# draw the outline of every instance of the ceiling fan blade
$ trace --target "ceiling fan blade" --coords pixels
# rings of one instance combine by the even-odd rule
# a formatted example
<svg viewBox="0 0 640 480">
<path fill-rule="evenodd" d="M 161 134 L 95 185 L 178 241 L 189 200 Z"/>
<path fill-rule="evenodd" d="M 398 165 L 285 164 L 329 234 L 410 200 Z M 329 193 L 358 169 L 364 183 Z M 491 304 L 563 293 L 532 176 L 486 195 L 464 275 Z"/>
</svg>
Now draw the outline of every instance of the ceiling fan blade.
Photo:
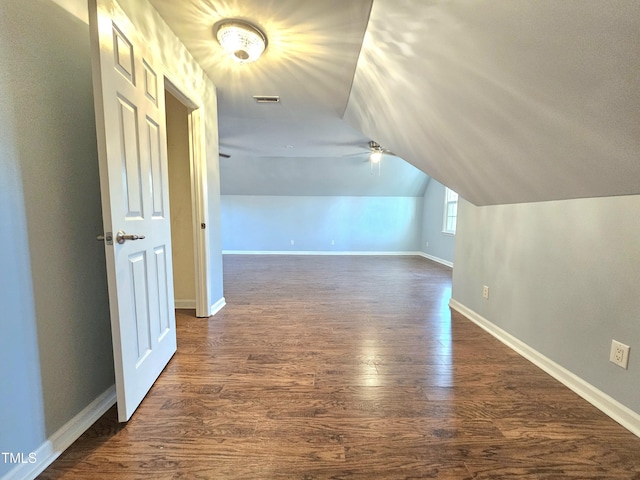
<svg viewBox="0 0 640 480">
<path fill-rule="evenodd" d="M 370 152 L 368 150 L 364 150 L 364 148 L 362 152 L 351 153 L 343 155 L 340 156 L 344 158 L 349 157 L 362 156 L 366 155 L 368 156 Z"/>
</svg>

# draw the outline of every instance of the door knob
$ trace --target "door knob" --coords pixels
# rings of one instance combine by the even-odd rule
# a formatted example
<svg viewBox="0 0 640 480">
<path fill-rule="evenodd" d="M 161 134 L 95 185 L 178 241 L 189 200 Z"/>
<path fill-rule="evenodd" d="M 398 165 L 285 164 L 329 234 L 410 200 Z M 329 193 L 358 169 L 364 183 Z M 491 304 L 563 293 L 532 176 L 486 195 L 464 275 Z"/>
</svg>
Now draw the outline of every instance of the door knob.
<svg viewBox="0 0 640 480">
<path fill-rule="evenodd" d="M 146 237 L 143 235 L 128 234 L 121 230 L 117 232 L 116 236 L 116 240 L 118 244 L 123 244 L 127 240 L 136 240 L 143 239 Z"/>
</svg>

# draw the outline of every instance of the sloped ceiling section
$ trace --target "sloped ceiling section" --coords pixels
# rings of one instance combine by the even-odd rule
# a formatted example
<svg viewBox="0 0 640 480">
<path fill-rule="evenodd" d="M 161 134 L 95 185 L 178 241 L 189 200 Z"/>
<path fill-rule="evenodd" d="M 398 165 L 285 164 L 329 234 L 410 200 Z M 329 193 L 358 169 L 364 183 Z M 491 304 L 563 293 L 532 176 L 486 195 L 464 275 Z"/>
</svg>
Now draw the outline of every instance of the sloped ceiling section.
<svg viewBox="0 0 640 480">
<path fill-rule="evenodd" d="M 344 120 L 477 205 L 527 202 L 640 193 L 640 3 L 636 0 L 617 1 L 587 0 L 574 1 L 528 0 L 450 0 L 444 1 L 374 0 Z"/>
</svg>

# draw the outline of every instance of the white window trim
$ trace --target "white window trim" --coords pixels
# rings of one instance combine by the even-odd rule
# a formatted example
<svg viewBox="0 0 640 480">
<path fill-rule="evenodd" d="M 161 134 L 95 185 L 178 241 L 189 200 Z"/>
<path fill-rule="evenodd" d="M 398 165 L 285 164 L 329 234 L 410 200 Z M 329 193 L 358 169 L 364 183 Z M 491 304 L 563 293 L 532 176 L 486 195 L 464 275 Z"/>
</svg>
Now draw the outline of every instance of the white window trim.
<svg viewBox="0 0 640 480">
<path fill-rule="evenodd" d="M 442 232 L 443 234 L 452 235 L 456 235 L 457 212 L 458 198 L 458 194 L 454 191 L 445 186 L 444 204 L 443 215 L 443 227 Z M 454 220 L 454 229 L 448 229 L 449 209 L 449 205 L 456 205 L 456 215 L 452 217 L 456 220 Z"/>
</svg>

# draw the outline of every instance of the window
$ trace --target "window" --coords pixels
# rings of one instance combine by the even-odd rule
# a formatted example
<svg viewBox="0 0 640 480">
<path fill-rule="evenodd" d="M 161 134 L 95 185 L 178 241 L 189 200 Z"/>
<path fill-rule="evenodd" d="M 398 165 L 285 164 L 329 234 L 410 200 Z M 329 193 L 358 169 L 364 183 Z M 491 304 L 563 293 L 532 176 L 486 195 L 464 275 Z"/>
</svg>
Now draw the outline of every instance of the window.
<svg viewBox="0 0 640 480">
<path fill-rule="evenodd" d="M 456 232 L 457 209 L 458 205 L 458 194 L 452 190 L 446 187 L 445 194 L 443 232 L 450 234 L 455 234 Z"/>
</svg>

